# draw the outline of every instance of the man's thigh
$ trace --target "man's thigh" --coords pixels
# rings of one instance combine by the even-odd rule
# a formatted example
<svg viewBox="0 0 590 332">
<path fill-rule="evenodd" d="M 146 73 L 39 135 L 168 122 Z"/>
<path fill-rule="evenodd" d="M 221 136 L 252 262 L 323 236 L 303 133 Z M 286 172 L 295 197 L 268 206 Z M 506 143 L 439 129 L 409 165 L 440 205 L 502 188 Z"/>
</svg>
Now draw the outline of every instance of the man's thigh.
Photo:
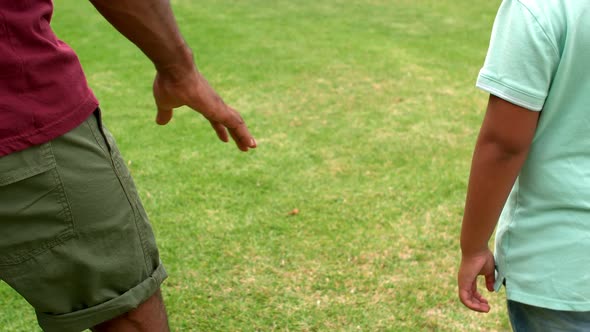
<svg viewBox="0 0 590 332">
<path fill-rule="evenodd" d="M 534 332 L 538 331 L 565 332 L 590 331 L 590 312 L 558 311 L 529 305 L 513 301 L 508 301 L 508 311 L 512 327 L 515 332 Z"/>
<path fill-rule="evenodd" d="M 82 125 L 51 142 L 0 158 L 0 232 L 5 235 L 0 238 L 0 278 L 17 290 L 36 310 L 40 325 L 48 331 L 78 331 L 119 315 L 136 307 L 155 293 L 166 274 L 160 262 L 152 230 L 132 180 L 113 139 L 101 126 L 97 116 L 92 115 Z"/>
</svg>

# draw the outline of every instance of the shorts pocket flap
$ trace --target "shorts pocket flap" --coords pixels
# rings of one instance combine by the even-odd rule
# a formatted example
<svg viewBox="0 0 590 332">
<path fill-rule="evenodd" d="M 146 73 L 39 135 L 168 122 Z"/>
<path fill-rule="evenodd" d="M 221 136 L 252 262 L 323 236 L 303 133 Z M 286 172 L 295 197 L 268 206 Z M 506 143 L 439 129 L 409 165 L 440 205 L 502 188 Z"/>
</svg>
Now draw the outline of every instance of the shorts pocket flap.
<svg viewBox="0 0 590 332">
<path fill-rule="evenodd" d="M 55 162 L 51 152 L 50 142 L 42 145 L 31 147 L 25 150 L 13 153 L 0 158 L 0 186 L 5 186 L 25 179 L 39 174 L 49 170 L 55 167 Z"/>
</svg>

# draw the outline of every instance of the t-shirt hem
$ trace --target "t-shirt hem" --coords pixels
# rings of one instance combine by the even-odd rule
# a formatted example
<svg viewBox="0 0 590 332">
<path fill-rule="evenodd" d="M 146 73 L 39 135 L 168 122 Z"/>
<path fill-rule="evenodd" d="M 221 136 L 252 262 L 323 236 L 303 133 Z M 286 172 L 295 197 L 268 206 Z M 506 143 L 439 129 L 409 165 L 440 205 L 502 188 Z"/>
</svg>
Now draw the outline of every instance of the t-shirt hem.
<svg viewBox="0 0 590 332">
<path fill-rule="evenodd" d="M 538 98 L 525 93 L 495 79 L 480 73 L 476 83 L 476 87 L 516 105 L 534 111 L 541 111 L 544 104 L 544 99 Z"/>
<path fill-rule="evenodd" d="M 567 311 L 590 311 L 590 301 L 573 302 L 550 298 L 537 296 L 524 293 L 517 291 L 511 290 L 507 287 L 506 293 L 507 295 L 507 299 L 513 301 L 523 303 L 529 305 L 548 309 L 552 310 Z"/>
<path fill-rule="evenodd" d="M 67 112 L 67 115 L 54 122 L 27 134 L 0 140 L 0 157 L 16 152 L 24 150 L 32 146 L 42 144 L 52 140 L 70 131 L 78 126 L 90 116 L 99 105 L 98 101 L 94 95 L 90 92 L 86 99 L 76 108 Z"/>
</svg>

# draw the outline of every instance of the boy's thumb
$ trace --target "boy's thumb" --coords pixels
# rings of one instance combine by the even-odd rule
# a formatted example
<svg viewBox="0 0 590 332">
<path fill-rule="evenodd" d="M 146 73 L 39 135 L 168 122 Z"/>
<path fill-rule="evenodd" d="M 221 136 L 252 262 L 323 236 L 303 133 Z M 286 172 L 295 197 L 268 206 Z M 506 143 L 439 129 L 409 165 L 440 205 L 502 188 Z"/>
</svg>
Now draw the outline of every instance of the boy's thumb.
<svg viewBox="0 0 590 332">
<path fill-rule="evenodd" d="M 493 292 L 494 291 L 495 277 L 495 272 L 494 270 L 490 273 L 485 275 L 486 287 L 489 292 Z"/>
</svg>

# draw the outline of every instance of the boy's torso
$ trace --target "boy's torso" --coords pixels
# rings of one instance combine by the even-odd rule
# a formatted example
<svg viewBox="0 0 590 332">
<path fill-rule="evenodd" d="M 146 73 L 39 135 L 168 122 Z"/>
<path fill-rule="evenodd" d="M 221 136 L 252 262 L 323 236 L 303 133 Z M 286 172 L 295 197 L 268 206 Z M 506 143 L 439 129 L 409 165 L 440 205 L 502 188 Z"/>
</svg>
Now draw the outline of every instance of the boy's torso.
<svg viewBox="0 0 590 332">
<path fill-rule="evenodd" d="M 507 295 L 512 300 L 558 310 L 590 311 L 590 193 L 590 58 L 590 3 L 585 1 L 553 0 L 549 1 L 523 0 L 517 4 L 530 14 L 540 29 L 537 40 L 527 42 L 532 45 L 546 44 L 547 53 L 555 51 L 558 61 L 553 68 L 538 126 L 529 154 L 503 212 L 497 232 L 497 254 L 500 279 L 506 278 Z M 548 58 L 541 54 L 533 54 L 528 63 L 523 61 L 522 66 L 533 66 L 547 67 L 547 63 L 537 59 Z M 514 75 L 526 75 L 531 72 L 524 69 L 522 73 Z"/>
</svg>

